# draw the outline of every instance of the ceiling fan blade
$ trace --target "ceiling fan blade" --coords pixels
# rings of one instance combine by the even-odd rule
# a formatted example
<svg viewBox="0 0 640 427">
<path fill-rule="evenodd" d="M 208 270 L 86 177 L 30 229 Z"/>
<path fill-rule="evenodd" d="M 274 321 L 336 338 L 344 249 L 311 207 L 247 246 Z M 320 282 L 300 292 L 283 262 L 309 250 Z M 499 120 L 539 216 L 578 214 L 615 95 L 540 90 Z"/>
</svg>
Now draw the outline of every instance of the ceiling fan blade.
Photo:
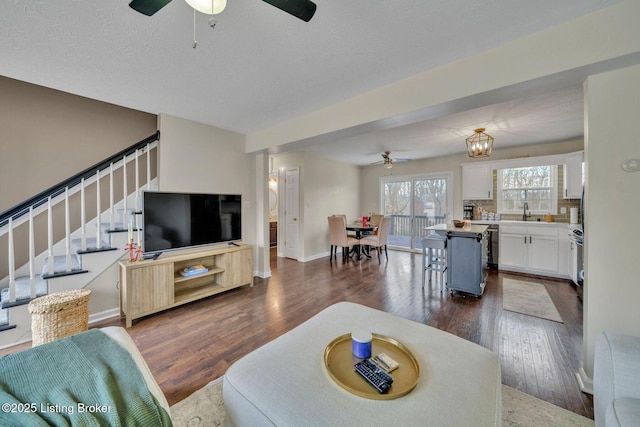
<svg viewBox="0 0 640 427">
<path fill-rule="evenodd" d="M 128 4 L 131 8 L 147 16 L 151 16 L 168 4 L 172 0 L 133 0 Z"/>
<path fill-rule="evenodd" d="M 262 0 L 308 23 L 313 16 L 316 10 L 316 4 L 308 0 Z"/>
</svg>

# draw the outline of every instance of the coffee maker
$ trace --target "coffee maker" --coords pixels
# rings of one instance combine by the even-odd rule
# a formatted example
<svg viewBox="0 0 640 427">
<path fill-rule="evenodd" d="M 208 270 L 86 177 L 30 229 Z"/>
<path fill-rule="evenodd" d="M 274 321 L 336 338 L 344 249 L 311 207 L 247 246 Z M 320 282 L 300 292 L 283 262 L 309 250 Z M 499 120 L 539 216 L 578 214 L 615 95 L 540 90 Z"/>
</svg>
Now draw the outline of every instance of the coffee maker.
<svg viewBox="0 0 640 427">
<path fill-rule="evenodd" d="M 467 220 L 473 220 L 474 218 L 474 210 L 475 206 L 473 205 L 464 205 L 463 209 L 464 217 L 463 219 Z"/>
</svg>

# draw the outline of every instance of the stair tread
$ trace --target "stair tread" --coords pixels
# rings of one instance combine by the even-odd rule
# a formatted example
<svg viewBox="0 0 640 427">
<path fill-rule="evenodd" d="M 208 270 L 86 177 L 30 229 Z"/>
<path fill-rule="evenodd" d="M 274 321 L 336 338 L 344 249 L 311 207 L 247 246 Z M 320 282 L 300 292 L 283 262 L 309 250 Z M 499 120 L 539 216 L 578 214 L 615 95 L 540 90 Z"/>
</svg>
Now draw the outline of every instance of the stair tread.
<svg viewBox="0 0 640 427">
<path fill-rule="evenodd" d="M 22 276 L 15 279 L 15 301 L 27 301 L 31 299 L 30 280 L 29 276 Z M 39 274 L 34 277 L 36 289 L 36 297 L 43 296 L 48 293 L 48 284 Z M 9 288 L 5 288 L 0 291 L 0 302 L 4 305 L 9 303 Z M 0 325 L 2 322 L 0 318 Z"/>
</svg>

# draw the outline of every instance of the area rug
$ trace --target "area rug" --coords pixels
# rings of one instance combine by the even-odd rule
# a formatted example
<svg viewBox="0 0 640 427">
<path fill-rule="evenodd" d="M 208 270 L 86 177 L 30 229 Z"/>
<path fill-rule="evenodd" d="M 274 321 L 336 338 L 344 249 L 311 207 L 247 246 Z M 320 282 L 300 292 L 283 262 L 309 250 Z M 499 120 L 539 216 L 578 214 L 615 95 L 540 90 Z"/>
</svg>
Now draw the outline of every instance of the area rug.
<svg viewBox="0 0 640 427">
<path fill-rule="evenodd" d="M 538 427 L 542 426 L 549 427 L 594 427 L 594 421 L 516 390 L 510 387 L 502 385 L 503 413 L 503 425 L 510 427 Z M 222 395 L 222 377 L 211 382 L 182 401 L 177 403 L 171 407 L 171 417 L 175 427 L 200 427 L 211 426 L 216 427 L 224 425 L 225 413 Z"/>
<path fill-rule="evenodd" d="M 544 286 L 540 284 L 510 279 L 505 278 L 502 283 L 503 289 L 503 309 L 510 311 L 563 323 L 563 321 L 558 311 Z"/>
</svg>

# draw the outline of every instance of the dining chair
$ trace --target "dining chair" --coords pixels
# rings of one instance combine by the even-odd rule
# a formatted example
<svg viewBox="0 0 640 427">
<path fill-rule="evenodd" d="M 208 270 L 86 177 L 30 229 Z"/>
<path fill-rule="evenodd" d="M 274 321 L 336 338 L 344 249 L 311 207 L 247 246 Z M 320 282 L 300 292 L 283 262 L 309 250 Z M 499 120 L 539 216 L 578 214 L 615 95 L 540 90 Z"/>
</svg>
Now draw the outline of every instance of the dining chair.
<svg viewBox="0 0 640 427">
<path fill-rule="evenodd" d="M 360 241 L 353 237 L 347 235 L 346 224 L 346 218 L 340 215 L 328 216 L 330 235 L 330 261 L 335 256 L 337 260 L 337 248 L 342 246 L 342 251 L 343 261 L 348 259 L 351 246 L 360 246 Z"/>
<path fill-rule="evenodd" d="M 384 248 L 385 256 L 388 260 L 387 244 L 388 236 L 390 228 L 391 221 L 390 217 L 385 216 L 381 219 L 377 230 L 377 234 L 371 235 L 364 237 L 359 241 L 361 245 L 367 245 L 371 248 L 375 248 L 378 252 L 379 264 L 381 261 L 381 252 Z"/>
<path fill-rule="evenodd" d="M 346 225 L 347 218 L 346 214 L 335 214 L 332 216 L 336 216 L 343 217 L 345 219 L 345 223 Z M 355 237 L 355 233 L 347 231 L 347 235 L 351 237 Z"/>
<path fill-rule="evenodd" d="M 377 214 L 372 214 L 370 217 L 370 222 L 369 220 L 370 225 L 377 227 L 380 225 L 381 220 L 384 216 L 385 215 Z M 378 234 L 378 229 L 377 229 L 373 231 L 370 233 L 374 235 Z"/>
</svg>

